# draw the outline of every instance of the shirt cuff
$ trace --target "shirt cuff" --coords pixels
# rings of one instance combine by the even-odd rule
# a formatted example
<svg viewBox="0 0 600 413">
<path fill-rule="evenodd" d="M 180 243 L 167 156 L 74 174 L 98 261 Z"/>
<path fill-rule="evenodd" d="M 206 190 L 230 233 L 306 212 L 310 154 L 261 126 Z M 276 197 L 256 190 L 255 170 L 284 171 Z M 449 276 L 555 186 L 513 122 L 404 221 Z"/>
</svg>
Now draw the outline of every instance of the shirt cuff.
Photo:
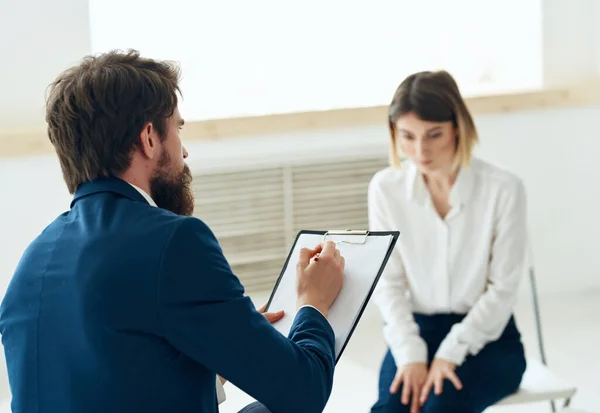
<svg viewBox="0 0 600 413">
<path fill-rule="evenodd" d="M 220 380 L 218 376 L 216 378 L 216 389 L 218 405 L 222 403 L 226 400 L 226 396 L 223 385 Z"/>
<path fill-rule="evenodd" d="M 420 344 L 406 345 L 402 346 L 398 348 L 390 347 L 390 350 L 394 359 L 394 361 L 397 367 L 403 366 L 407 364 L 416 363 L 423 363 L 427 364 L 428 360 L 427 347 L 428 346 Z"/>
<path fill-rule="evenodd" d="M 450 333 L 442 342 L 435 355 L 436 358 L 438 358 L 450 361 L 456 365 L 456 366 L 460 366 L 464 361 L 467 355 L 469 349 L 467 344 L 461 343 Z"/>
<path fill-rule="evenodd" d="M 315 307 L 311 305 L 304 305 L 297 310 L 299 311 L 301 309 L 305 307 L 309 307 L 314 309 L 318 311 L 321 315 L 327 319 L 323 313 Z"/>
</svg>

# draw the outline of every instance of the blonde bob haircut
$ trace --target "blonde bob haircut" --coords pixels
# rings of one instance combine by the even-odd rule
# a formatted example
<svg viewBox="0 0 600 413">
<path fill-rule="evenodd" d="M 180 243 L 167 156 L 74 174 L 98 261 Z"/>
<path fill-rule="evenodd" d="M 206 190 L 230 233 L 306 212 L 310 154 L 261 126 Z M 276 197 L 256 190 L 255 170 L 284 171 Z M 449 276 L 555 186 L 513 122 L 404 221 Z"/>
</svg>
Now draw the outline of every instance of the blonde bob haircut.
<svg viewBox="0 0 600 413">
<path fill-rule="evenodd" d="M 396 123 L 399 118 L 412 112 L 423 121 L 438 122 L 451 122 L 457 130 L 457 141 L 454 167 L 469 166 L 471 159 L 473 147 L 478 143 L 478 135 L 474 122 L 456 83 L 453 77 L 447 71 L 422 71 L 409 76 L 398 86 L 388 110 L 388 119 L 391 138 L 390 161 L 393 167 L 400 167 L 400 148 L 396 138 Z"/>
</svg>

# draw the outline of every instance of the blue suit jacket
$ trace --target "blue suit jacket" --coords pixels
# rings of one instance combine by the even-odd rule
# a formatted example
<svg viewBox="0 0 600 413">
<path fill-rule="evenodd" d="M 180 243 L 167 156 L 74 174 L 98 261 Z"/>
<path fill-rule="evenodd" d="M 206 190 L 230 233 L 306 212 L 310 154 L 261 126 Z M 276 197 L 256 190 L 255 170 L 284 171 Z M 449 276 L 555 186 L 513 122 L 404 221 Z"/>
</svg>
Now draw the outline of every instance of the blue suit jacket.
<svg viewBox="0 0 600 413">
<path fill-rule="evenodd" d="M 221 375 L 264 404 L 274 413 L 304 413 L 321 412 L 331 392 L 334 368 L 334 334 L 327 320 L 315 309 L 306 306 L 297 313 L 289 338 L 281 335 L 255 309 L 236 276 L 232 272 L 213 233 L 200 219 L 176 215 L 150 205 L 136 189 L 120 179 L 109 178 L 82 185 L 76 193 L 69 212 L 62 214 L 35 239 L 25 252 L 10 283 L 0 310 L 0 330 L 6 356 L 14 413 L 152 413 L 179 412 L 201 413 L 218 411 L 215 386 L 216 374 Z"/>
</svg>

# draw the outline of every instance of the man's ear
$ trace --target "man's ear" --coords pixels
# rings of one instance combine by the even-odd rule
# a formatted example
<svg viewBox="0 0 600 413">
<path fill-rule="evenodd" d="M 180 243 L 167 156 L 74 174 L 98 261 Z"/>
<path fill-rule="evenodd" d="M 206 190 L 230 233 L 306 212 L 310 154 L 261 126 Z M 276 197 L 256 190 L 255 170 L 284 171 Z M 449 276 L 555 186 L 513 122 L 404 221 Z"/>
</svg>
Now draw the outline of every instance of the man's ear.
<svg viewBox="0 0 600 413">
<path fill-rule="evenodd" d="M 158 153 L 158 138 L 155 130 L 152 123 L 148 121 L 144 126 L 140 134 L 140 148 L 143 155 L 150 159 L 154 159 Z"/>
</svg>

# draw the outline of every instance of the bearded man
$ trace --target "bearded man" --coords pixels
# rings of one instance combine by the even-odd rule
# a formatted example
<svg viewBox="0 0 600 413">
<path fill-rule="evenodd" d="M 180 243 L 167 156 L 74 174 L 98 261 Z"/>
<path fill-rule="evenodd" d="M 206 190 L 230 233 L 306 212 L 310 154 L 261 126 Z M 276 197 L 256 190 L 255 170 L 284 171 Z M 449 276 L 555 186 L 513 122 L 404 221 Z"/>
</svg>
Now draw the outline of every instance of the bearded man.
<svg viewBox="0 0 600 413">
<path fill-rule="evenodd" d="M 331 241 L 301 252 L 297 269 L 297 313 L 289 337 L 284 337 L 269 323 L 282 315 L 257 311 L 228 264 L 213 233 L 202 220 L 193 216 L 194 202 L 191 173 L 185 161 L 188 155 L 178 134 L 184 123 L 178 110 L 179 70 L 175 64 L 140 57 L 136 51 L 87 56 L 81 63 L 61 73 L 51 86 L 47 104 L 48 134 L 58 156 L 66 186 L 74 196 L 69 210 L 55 219 L 27 248 L 12 278 L 0 310 L 0 325 L 12 396 L 12 411 L 23 413 L 215 413 L 224 398 L 222 383 L 228 380 L 258 400 L 245 411 L 321 413 L 332 390 L 334 366 L 334 334 L 327 319 L 328 310 L 341 289 L 344 261 Z"/>
</svg>

